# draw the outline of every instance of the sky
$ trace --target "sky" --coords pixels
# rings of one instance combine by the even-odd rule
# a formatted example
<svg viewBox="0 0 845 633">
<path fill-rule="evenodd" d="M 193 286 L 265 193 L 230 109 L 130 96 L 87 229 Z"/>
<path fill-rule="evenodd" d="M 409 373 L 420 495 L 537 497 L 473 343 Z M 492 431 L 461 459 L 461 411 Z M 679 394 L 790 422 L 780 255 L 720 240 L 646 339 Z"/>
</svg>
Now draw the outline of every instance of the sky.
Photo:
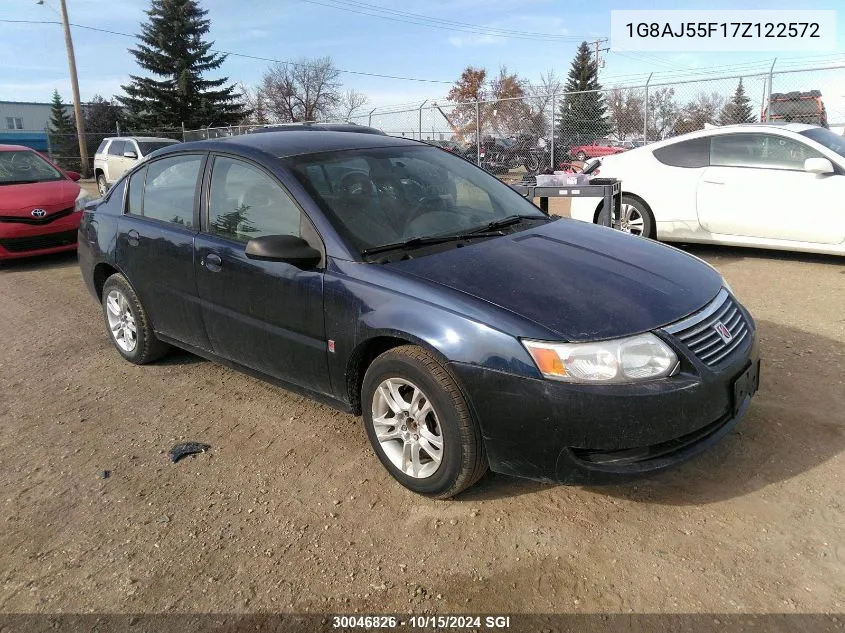
<svg viewBox="0 0 845 633">
<path fill-rule="evenodd" d="M 217 49 L 265 58 L 294 60 L 305 57 L 331 56 L 338 69 L 407 78 L 415 81 L 344 72 L 341 76 L 345 86 L 366 94 L 370 107 L 410 107 L 425 100 L 441 100 L 466 65 L 482 66 L 493 74 L 503 65 L 535 84 L 549 69 L 564 77 L 579 41 L 610 37 L 610 10 L 651 8 L 670 9 L 796 9 L 794 0 L 711 2 L 688 0 L 592 0 L 588 1 L 524 0 L 359 0 L 370 5 L 478 26 L 481 33 L 390 20 L 339 9 L 338 4 L 359 11 L 362 5 L 352 0 L 200 0 L 212 22 L 210 36 Z M 0 64 L 0 100 L 48 101 L 56 88 L 68 103 L 71 95 L 63 36 L 59 25 L 11 23 L 2 20 L 58 21 L 58 0 L 37 5 L 35 0 L 0 0 L 0 40 L 3 44 L 3 60 Z M 709 73 L 766 72 L 775 56 L 779 58 L 775 69 L 845 65 L 845 11 L 838 12 L 836 51 L 821 53 L 649 53 L 622 51 L 605 52 L 599 78 L 604 86 L 641 85 L 653 71 L 652 84 L 705 77 Z M 96 93 L 107 98 L 119 93 L 129 74 L 141 72 L 128 50 L 134 39 L 80 28 L 72 28 L 82 100 L 90 100 Z M 71 23 L 132 34 L 138 31 L 148 0 L 66 0 Z M 815 73 L 794 73 L 777 77 L 775 91 L 821 89 L 832 119 L 845 120 L 845 72 L 845 68 Z M 257 85 L 269 62 L 230 55 L 219 73 L 247 85 Z M 841 9 L 841 0 L 809 0 L 804 8 Z M 710 84 L 683 84 L 677 94 L 692 97 L 698 90 L 710 88 Z M 503 37 L 489 34 L 491 28 L 546 36 Z M 763 78 L 749 80 L 749 93 L 753 100 L 762 95 Z"/>
</svg>

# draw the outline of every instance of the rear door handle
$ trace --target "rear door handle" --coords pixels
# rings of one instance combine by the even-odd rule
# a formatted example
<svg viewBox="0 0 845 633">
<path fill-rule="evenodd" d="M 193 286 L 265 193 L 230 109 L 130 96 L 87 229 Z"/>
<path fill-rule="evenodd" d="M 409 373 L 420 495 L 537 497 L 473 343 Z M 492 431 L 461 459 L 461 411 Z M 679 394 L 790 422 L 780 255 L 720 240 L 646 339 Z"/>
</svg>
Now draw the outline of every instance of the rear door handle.
<svg viewBox="0 0 845 633">
<path fill-rule="evenodd" d="M 210 272 L 220 272 L 222 269 L 222 259 L 217 255 L 213 253 L 209 253 L 202 261 L 201 259 L 201 265 L 205 266 Z"/>
<path fill-rule="evenodd" d="M 140 242 L 140 234 L 136 230 L 132 229 L 127 233 L 127 241 L 130 246 L 138 246 Z"/>
</svg>

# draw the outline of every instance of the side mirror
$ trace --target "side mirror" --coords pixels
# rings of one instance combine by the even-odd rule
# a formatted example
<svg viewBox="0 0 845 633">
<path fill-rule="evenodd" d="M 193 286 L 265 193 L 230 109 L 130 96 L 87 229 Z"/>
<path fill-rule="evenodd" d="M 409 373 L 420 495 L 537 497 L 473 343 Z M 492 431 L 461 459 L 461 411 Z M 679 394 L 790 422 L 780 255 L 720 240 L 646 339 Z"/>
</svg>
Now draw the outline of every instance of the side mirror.
<svg viewBox="0 0 845 633">
<path fill-rule="evenodd" d="M 132 151 L 126 151 L 123 153 L 123 157 L 135 160 L 136 158 L 137 160 L 137 156 L 136 152 Z"/>
<path fill-rule="evenodd" d="M 71 180 L 75 181 L 79 181 L 81 177 L 81 176 L 78 172 L 72 171 L 65 171 L 66 174 Z"/>
<path fill-rule="evenodd" d="M 834 167 L 829 159 L 821 157 L 812 157 L 814 158 L 809 158 L 804 161 L 804 170 L 809 173 L 820 175 L 834 174 Z"/>
<path fill-rule="evenodd" d="M 250 259 L 269 261 L 285 262 L 300 268 L 311 268 L 317 265 L 321 259 L 321 252 L 311 247 L 303 238 L 290 235 L 269 235 L 251 239 L 246 245 L 245 254 Z"/>
</svg>

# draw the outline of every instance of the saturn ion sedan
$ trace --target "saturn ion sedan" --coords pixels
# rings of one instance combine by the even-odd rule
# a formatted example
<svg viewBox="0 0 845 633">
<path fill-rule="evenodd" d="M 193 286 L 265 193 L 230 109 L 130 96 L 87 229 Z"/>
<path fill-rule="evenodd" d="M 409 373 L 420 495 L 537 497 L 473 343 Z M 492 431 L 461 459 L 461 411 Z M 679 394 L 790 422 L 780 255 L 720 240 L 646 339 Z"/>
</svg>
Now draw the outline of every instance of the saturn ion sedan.
<svg viewBox="0 0 845 633">
<path fill-rule="evenodd" d="M 485 171 L 448 152 L 411 140 L 361 133 L 285 131 L 182 144 L 160 150 L 117 182 L 103 199 L 88 205 L 79 229 L 79 261 L 86 284 L 102 306 L 105 328 L 118 353 L 137 365 L 156 360 L 173 345 L 363 416 L 364 429 L 384 469 L 409 490 L 443 499 L 474 484 L 488 470 L 547 481 L 597 483 L 658 471 L 693 456 L 728 434 L 745 412 L 758 385 L 759 367 L 754 321 L 715 270 L 700 260 L 673 248 L 606 228 L 549 216 Z M 288 421 L 267 419 L 282 432 Z"/>
</svg>

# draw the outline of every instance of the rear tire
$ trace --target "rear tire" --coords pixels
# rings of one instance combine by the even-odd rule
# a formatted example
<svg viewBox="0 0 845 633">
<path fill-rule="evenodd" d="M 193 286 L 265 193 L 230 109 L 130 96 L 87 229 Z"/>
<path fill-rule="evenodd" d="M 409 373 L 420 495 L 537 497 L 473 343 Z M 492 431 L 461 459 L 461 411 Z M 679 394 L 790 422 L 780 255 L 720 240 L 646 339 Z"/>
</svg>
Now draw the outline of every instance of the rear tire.
<svg viewBox="0 0 845 633">
<path fill-rule="evenodd" d="M 452 497 L 476 483 L 487 472 L 488 462 L 479 427 L 472 418 L 467 403 L 454 379 L 442 364 L 426 350 L 416 346 L 406 345 L 389 350 L 375 359 L 366 372 L 362 387 L 362 406 L 365 429 L 374 451 L 382 464 L 397 481 L 413 492 L 440 499 Z"/>
<path fill-rule="evenodd" d="M 104 283 L 101 300 L 105 323 L 111 340 L 118 352 L 128 361 L 139 365 L 151 362 L 161 357 L 169 350 L 169 346 L 158 339 L 153 332 L 149 317 L 131 286 L 122 274 L 116 273 L 109 277 Z"/>
<path fill-rule="evenodd" d="M 585 153 L 586 152 L 580 151 L 576 154 L 576 159 L 581 162 L 585 161 L 587 157 Z"/>
</svg>

